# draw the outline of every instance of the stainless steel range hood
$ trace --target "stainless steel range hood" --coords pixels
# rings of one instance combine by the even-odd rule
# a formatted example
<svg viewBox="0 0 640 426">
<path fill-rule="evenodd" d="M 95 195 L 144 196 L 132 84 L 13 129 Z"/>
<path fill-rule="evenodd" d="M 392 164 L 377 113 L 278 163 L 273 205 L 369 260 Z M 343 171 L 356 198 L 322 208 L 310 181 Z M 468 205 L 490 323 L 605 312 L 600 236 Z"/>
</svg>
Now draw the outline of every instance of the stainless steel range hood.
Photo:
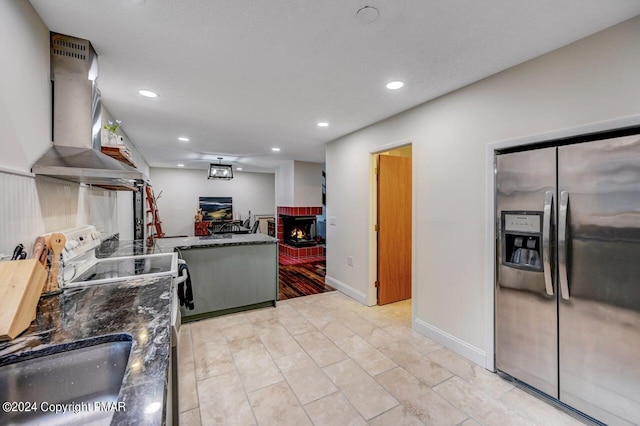
<svg viewBox="0 0 640 426">
<path fill-rule="evenodd" d="M 138 186 L 149 180 L 142 172 L 100 152 L 101 140 L 101 99 L 97 84 L 98 70 L 97 55 L 89 41 L 51 32 L 50 38 L 51 76 L 53 91 L 53 147 L 34 163 L 32 170 L 33 174 L 46 176 L 118 190 L 136 190 Z"/>
<path fill-rule="evenodd" d="M 38 175 L 48 176 L 75 182 L 88 184 L 116 190 L 137 190 L 136 185 L 147 180 L 141 172 L 93 149 L 54 145 L 32 166 L 32 172 Z"/>
</svg>

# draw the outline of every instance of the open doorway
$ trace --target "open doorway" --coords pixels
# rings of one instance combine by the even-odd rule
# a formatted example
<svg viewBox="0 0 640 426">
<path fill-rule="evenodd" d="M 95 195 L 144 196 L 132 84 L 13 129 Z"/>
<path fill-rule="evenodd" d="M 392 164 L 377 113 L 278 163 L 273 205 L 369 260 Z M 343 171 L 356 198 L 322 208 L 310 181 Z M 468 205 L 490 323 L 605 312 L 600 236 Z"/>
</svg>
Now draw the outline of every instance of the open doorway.
<svg viewBox="0 0 640 426">
<path fill-rule="evenodd" d="M 412 148 L 410 144 L 396 148 L 373 154 L 375 162 L 375 197 L 376 237 L 374 241 L 375 246 L 377 304 L 382 305 L 412 298 Z"/>
</svg>

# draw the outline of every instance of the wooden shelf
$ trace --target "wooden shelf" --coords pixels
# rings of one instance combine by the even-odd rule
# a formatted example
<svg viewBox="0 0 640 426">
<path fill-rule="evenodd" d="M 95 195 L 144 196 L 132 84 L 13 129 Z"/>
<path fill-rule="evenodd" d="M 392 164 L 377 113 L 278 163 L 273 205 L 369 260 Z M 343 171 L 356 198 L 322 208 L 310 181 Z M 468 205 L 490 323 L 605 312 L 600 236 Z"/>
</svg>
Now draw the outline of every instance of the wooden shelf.
<svg viewBox="0 0 640 426">
<path fill-rule="evenodd" d="M 132 167 L 136 167 L 131 158 L 128 148 L 124 146 L 108 145 L 102 145 L 101 148 L 101 152 L 107 155 Z"/>
</svg>

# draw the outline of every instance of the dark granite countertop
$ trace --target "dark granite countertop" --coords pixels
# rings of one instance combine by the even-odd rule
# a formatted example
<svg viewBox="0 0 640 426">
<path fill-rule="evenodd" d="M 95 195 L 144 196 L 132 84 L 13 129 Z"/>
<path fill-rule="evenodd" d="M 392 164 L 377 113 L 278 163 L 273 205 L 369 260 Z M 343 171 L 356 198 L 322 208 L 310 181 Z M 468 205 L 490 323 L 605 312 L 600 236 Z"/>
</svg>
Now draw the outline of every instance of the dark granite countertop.
<svg viewBox="0 0 640 426">
<path fill-rule="evenodd" d="M 88 339 L 105 340 L 104 336 L 123 333 L 132 339 L 131 353 L 118 400 L 125 403 L 126 410 L 114 412 L 112 424 L 130 424 L 161 425 L 165 422 L 167 390 L 169 371 L 171 304 L 171 277 L 136 279 L 86 287 L 69 289 L 58 295 L 41 299 L 38 306 L 37 317 L 28 330 L 14 340 L 0 343 L 0 365 L 31 351 L 54 351 L 64 344 L 67 351 L 80 346 Z"/>
<path fill-rule="evenodd" d="M 261 233 L 253 234 L 215 234 L 210 236 L 198 237 L 188 237 L 166 238 L 156 239 L 153 246 L 161 251 L 172 251 L 176 248 L 183 250 L 194 248 L 202 248 L 228 246 L 250 245 L 263 244 L 278 244 L 278 239 L 272 237 Z"/>
<path fill-rule="evenodd" d="M 172 253 L 176 248 L 182 250 L 194 248 L 200 248 L 230 246 L 265 244 L 278 244 L 278 239 L 259 233 L 254 234 L 216 234 L 211 236 L 199 237 L 173 237 L 156 239 L 152 245 L 148 245 L 146 240 L 120 240 L 113 238 L 105 241 L 100 247 L 96 249 L 96 257 L 101 258 L 107 257 L 126 256 L 161 253 Z"/>
</svg>

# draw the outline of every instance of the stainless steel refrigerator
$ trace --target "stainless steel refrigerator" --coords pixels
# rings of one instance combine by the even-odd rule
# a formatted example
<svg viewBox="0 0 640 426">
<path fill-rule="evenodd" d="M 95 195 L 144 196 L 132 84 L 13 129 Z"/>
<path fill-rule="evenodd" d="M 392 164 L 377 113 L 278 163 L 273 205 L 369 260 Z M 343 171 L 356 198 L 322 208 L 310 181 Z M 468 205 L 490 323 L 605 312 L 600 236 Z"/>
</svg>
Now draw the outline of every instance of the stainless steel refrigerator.
<svg viewBox="0 0 640 426">
<path fill-rule="evenodd" d="M 613 425 L 640 424 L 640 135 L 636 134 L 542 148 L 496 154 L 496 241 L 497 255 L 495 296 L 496 342 L 496 369 L 602 422 Z"/>
</svg>

